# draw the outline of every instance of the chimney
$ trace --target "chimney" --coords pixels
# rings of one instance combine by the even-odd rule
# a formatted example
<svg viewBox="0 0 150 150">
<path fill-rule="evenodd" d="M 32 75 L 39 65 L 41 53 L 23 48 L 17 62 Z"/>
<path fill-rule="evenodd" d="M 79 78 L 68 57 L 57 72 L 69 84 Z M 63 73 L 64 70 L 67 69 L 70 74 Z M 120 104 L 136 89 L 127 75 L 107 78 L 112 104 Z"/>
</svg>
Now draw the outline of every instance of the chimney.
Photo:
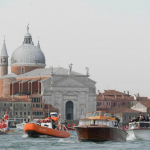
<svg viewBox="0 0 150 150">
<path fill-rule="evenodd" d="M 129 91 L 127 91 L 128 96 L 129 95 Z"/>
<path fill-rule="evenodd" d="M 137 93 L 137 97 L 140 97 L 139 94 L 140 93 Z"/>
<path fill-rule="evenodd" d="M 125 90 L 124 93 L 125 94 L 126 94 Z"/>
<path fill-rule="evenodd" d="M 100 90 L 97 90 L 97 95 L 101 94 L 100 93 Z"/>
<path fill-rule="evenodd" d="M 102 96 L 103 94 L 103 99 L 105 99 L 105 95 L 103 93 Z"/>
<path fill-rule="evenodd" d="M 134 100 L 137 100 L 137 97 L 134 93 Z"/>
<path fill-rule="evenodd" d="M 107 90 L 104 90 L 104 92 L 107 92 Z"/>
</svg>

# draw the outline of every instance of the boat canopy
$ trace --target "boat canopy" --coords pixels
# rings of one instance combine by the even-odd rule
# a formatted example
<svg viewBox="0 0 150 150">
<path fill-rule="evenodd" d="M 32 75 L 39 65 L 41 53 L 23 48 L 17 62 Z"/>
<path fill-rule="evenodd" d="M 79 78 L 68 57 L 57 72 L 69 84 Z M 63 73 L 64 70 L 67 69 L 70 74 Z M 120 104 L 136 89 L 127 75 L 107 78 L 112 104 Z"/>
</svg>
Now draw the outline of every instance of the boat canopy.
<svg viewBox="0 0 150 150">
<path fill-rule="evenodd" d="M 87 120 L 88 119 L 106 119 L 115 120 L 115 114 L 114 113 L 110 113 L 103 111 L 96 111 L 88 113 L 86 115 Z"/>
</svg>

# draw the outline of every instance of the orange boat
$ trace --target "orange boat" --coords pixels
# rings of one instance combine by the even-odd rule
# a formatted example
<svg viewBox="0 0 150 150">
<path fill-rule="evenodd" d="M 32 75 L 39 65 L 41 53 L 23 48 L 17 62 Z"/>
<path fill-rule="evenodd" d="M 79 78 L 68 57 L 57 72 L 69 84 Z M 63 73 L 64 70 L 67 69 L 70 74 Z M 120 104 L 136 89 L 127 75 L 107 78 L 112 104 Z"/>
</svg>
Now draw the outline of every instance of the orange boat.
<svg viewBox="0 0 150 150">
<path fill-rule="evenodd" d="M 55 128 L 55 125 L 53 125 L 53 120 L 51 119 L 48 120 L 48 119 L 43 120 L 35 119 L 30 123 L 25 124 L 24 128 L 24 132 L 27 134 L 28 134 L 29 137 L 38 137 L 42 135 L 52 136 L 53 137 L 66 138 L 70 137 L 70 133 L 67 131 L 66 127 L 62 125 L 63 126 L 59 125 L 61 126 L 61 130 L 59 130 Z"/>
</svg>

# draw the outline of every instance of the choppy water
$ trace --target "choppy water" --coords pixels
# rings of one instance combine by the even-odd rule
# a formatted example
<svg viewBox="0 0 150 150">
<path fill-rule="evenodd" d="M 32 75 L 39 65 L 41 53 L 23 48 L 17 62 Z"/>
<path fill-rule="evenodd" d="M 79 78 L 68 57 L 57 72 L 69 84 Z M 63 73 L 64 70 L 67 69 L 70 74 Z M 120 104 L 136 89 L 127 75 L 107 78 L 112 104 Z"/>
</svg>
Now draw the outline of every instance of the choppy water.
<svg viewBox="0 0 150 150">
<path fill-rule="evenodd" d="M 71 137 L 66 139 L 58 138 L 48 138 L 44 137 L 40 138 L 30 138 L 26 136 L 22 130 L 14 129 L 13 128 L 14 132 L 11 132 L 7 135 L 0 135 L 0 150 L 91 150 L 95 149 L 104 150 L 130 150 L 128 149 L 137 150 L 141 150 L 139 149 L 145 150 L 149 150 L 150 148 L 150 141 L 138 140 L 129 140 L 126 142 L 104 142 L 100 143 L 86 142 L 78 142 L 76 132 L 72 131 L 69 133 L 71 133 Z"/>
</svg>

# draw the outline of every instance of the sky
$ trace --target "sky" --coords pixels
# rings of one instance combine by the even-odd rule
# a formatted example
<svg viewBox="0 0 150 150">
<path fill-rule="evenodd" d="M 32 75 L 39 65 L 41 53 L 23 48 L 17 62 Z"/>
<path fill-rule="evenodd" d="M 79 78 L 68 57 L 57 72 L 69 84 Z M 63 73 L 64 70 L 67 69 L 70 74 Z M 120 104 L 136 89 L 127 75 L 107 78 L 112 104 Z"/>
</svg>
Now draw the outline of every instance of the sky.
<svg viewBox="0 0 150 150">
<path fill-rule="evenodd" d="M 68 0 L 0 0 L 0 47 L 2 47 L 4 38 L 5 35 L 6 46 L 9 56 L 9 65 L 10 63 L 11 55 L 15 49 L 22 45 L 25 33 L 27 32 L 27 26 L 29 22 L 29 32 L 31 33 L 34 44 L 37 45 L 39 36 L 40 45 L 46 59 L 46 68 L 51 66 L 56 67 L 70 68 L 67 66 L 72 63 L 73 65 L 73 71 L 80 72 L 78 73 L 86 74 L 85 68 L 89 67 L 90 78 L 96 82 L 96 88 L 102 92 L 105 90 L 129 91 L 131 95 L 139 93 L 142 96 L 150 97 L 150 8 L 150 0 Z"/>
</svg>

